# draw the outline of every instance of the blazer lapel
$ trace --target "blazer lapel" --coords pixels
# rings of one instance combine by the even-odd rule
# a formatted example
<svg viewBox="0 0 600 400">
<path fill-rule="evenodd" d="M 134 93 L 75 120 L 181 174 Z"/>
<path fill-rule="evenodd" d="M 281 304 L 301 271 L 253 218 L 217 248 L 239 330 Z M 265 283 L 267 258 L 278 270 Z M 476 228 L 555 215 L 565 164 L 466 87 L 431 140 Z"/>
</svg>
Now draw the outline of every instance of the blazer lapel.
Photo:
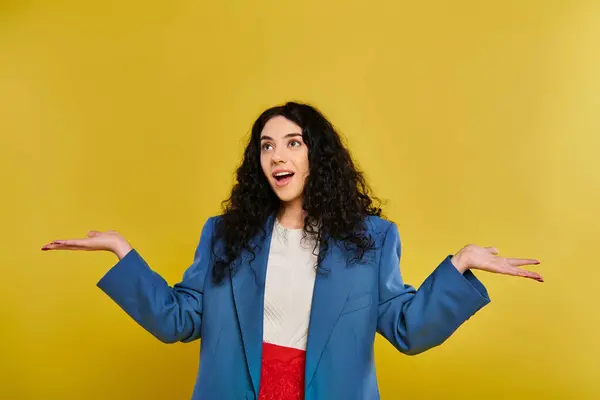
<svg viewBox="0 0 600 400">
<path fill-rule="evenodd" d="M 244 252 L 242 258 L 242 264 L 232 278 L 232 286 L 235 308 L 240 327 L 248 368 L 255 392 L 258 396 L 261 370 L 261 364 L 263 333 L 264 303 L 264 296 L 266 272 L 274 219 L 274 214 L 267 219 L 265 227 L 266 235 L 264 239 L 259 235 L 251 242 L 255 248 L 256 258 L 250 263 L 251 254 Z"/>
<path fill-rule="evenodd" d="M 342 310 L 350 289 L 346 283 L 345 278 L 346 259 L 343 252 L 335 241 L 330 240 L 329 249 L 316 276 L 311 309 L 306 354 L 305 387 L 306 393 L 314 377 L 316 369 L 330 334 L 333 329 Z"/>
</svg>

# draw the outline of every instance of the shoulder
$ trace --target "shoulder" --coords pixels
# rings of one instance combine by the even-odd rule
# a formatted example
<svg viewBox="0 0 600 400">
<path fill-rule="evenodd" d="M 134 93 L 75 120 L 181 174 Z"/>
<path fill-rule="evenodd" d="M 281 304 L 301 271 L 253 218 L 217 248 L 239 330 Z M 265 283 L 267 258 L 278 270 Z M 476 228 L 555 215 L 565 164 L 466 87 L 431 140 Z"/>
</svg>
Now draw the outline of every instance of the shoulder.
<svg viewBox="0 0 600 400">
<path fill-rule="evenodd" d="M 388 253 L 400 248 L 400 239 L 396 223 L 390 220 L 377 216 L 369 216 L 365 218 L 365 223 L 366 233 L 373 241 L 374 250 L 369 257 L 373 257 L 372 260 L 379 264 L 384 253 Z"/>
<path fill-rule="evenodd" d="M 202 224 L 201 231 L 201 236 L 208 236 L 206 237 L 214 236 L 216 230 L 217 224 L 221 219 L 222 215 L 213 215 L 207 217 Z"/>
<path fill-rule="evenodd" d="M 223 215 L 221 214 L 217 214 L 219 215 L 212 215 L 207 217 L 204 222 L 204 227 L 212 227 L 216 226 L 217 223 L 222 220 Z"/>
<path fill-rule="evenodd" d="M 367 216 L 365 220 L 366 228 L 369 233 L 376 236 L 381 236 L 381 235 L 385 236 L 389 231 L 393 230 L 397 231 L 397 227 L 394 222 L 378 216 Z"/>
<path fill-rule="evenodd" d="M 365 221 L 367 233 L 371 236 L 374 241 L 375 246 L 378 250 L 382 249 L 385 243 L 395 246 L 400 243 L 400 235 L 396 223 L 381 217 L 375 216 L 368 216 Z"/>
</svg>

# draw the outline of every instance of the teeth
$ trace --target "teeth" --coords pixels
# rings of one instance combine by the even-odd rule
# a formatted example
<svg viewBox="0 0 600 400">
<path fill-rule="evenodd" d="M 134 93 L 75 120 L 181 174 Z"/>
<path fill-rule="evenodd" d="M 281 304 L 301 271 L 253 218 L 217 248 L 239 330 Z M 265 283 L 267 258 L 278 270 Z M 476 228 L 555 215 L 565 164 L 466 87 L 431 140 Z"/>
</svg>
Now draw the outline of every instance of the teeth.
<svg viewBox="0 0 600 400">
<path fill-rule="evenodd" d="M 291 175 L 293 174 L 290 172 L 281 172 L 274 175 L 278 177 L 282 176 Z"/>
</svg>

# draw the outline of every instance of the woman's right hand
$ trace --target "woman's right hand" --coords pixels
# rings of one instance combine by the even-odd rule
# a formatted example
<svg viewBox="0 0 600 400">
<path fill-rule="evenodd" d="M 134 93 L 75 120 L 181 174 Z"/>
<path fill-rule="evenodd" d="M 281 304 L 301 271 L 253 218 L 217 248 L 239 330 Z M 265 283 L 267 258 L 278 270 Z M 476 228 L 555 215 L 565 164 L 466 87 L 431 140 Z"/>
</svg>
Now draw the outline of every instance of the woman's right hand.
<svg viewBox="0 0 600 400">
<path fill-rule="evenodd" d="M 121 260 L 132 248 L 125 238 L 117 232 L 113 230 L 102 232 L 92 230 L 88 232 L 87 238 L 80 239 L 58 240 L 53 241 L 41 247 L 43 251 L 54 250 L 109 251 L 115 254 Z"/>
</svg>

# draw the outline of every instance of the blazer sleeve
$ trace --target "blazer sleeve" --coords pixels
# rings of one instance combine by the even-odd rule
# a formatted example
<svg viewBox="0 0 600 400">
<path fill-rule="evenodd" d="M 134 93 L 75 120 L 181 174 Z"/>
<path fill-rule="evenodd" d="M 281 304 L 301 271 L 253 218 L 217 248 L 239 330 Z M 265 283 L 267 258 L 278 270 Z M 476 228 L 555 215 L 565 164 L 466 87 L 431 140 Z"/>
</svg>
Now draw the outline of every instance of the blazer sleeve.
<svg viewBox="0 0 600 400">
<path fill-rule="evenodd" d="M 402 353 L 410 355 L 418 354 L 441 344 L 464 322 L 490 301 L 487 291 L 483 285 L 469 269 L 462 275 L 451 262 L 451 255 L 447 256 L 427 278 L 418 289 L 404 283 L 399 268 L 401 249 L 400 237 L 396 225 L 391 223 L 386 233 L 382 247 L 379 269 L 379 297 L 377 330 Z"/>
<path fill-rule="evenodd" d="M 196 249 L 193 262 L 184 272 L 182 281 L 170 287 L 160 275 L 153 271 L 139 253 L 134 248 L 105 274 L 97 285 L 130 316 L 145 329 L 164 343 L 187 342 L 200 338 L 203 306 L 203 295 L 205 278 L 211 261 L 211 239 L 214 226 L 214 216 L 204 224 L 199 243 Z"/>
</svg>

